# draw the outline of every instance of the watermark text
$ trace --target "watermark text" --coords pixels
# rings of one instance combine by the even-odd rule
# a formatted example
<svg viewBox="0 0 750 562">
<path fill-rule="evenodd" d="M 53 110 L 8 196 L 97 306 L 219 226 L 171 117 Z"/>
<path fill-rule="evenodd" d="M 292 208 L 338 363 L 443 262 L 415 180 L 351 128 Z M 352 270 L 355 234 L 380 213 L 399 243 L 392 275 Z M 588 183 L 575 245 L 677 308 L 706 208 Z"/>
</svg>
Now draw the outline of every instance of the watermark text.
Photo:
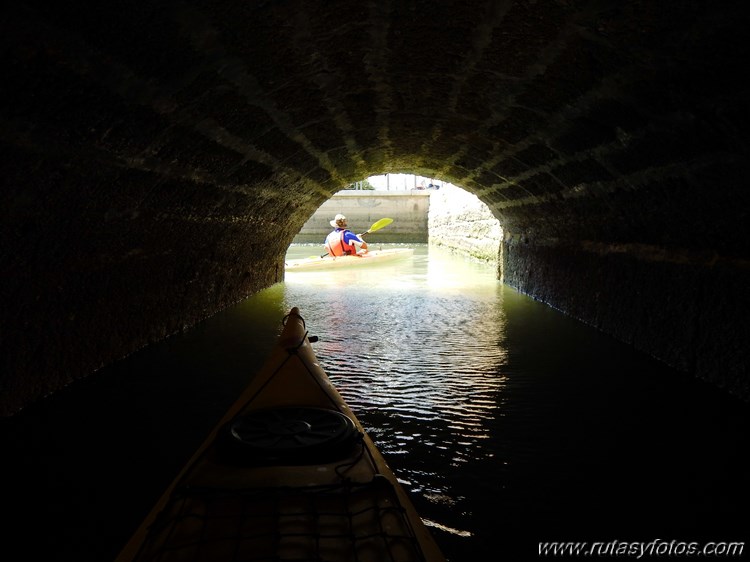
<svg viewBox="0 0 750 562">
<path fill-rule="evenodd" d="M 630 557 L 637 559 L 648 557 L 678 557 L 682 556 L 699 557 L 739 557 L 743 554 L 745 542 L 697 542 L 655 539 L 649 542 L 612 540 L 605 542 L 539 542 L 539 556 L 572 556 L 589 557 L 604 556 L 611 557 L 615 556 Z"/>
</svg>

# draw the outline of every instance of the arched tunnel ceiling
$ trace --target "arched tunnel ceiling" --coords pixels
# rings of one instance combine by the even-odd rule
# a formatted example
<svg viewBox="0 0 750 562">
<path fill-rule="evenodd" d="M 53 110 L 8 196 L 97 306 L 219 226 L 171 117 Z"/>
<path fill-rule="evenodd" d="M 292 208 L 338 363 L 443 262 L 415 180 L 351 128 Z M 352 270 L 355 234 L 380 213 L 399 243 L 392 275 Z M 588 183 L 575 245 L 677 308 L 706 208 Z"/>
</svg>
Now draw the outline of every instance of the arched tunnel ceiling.
<svg viewBox="0 0 750 562">
<path fill-rule="evenodd" d="M 11 43 L 6 107 L 13 108 L 4 128 L 6 140 L 33 150 L 72 152 L 93 167 L 118 168 L 165 182 L 202 182 L 243 198 L 245 187 L 267 183 L 271 200 L 277 183 L 298 187 L 297 199 L 305 212 L 351 181 L 385 171 L 411 171 L 439 176 L 480 195 L 512 230 L 540 229 L 553 236 L 601 236 L 606 227 L 612 238 L 631 237 L 636 225 L 644 242 L 664 242 L 663 228 L 648 223 L 649 215 L 676 204 L 697 216 L 707 211 L 705 198 L 692 195 L 700 178 L 739 165 L 735 149 L 743 141 L 737 77 L 746 55 L 745 38 L 733 32 L 745 9 L 740 3 L 722 3 L 720 10 L 699 2 L 388 2 L 218 2 L 159 2 L 147 7 L 134 3 L 24 3 L 4 40 Z M 714 199 L 727 191 L 723 173 L 710 183 Z M 640 191 L 656 191 L 647 208 L 638 203 Z"/>
<path fill-rule="evenodd" d="M 5 365 L 12 372 L 44 371 L 63 381 L 61 353 L 76 339 L 101 330 L 104 315 L 125 315 L 124 327 L 107 329 L 107 342 L 92 360 L 70 359 L 72 372 L 86 372 L 99 363 L 197 320 L 278 279 L 281 254 L 299 228 L 323 201 L 352 181 L 383 172 L 409 172 L 438 177 L 476 193 L 502 222 L 508 236 L 542 245 L 563 239 L 602 249 L 610 246 L 747 263 L 747 87 L 741 79 L 747 59 L 745 2 L 492 1 L 279 1 L 51 2 L 32 0 L 8 7 L 2 25 L 3 71 L 1 139 L 3 146 L 3 269 L 9 281 L 2 297 L 9 302 L 7 344 L 24 349 Z M 54 325 L 44 338 L 59 351 L 52 359 L 34 360 L 35 324 L 50 322 Z M 126 294 L 138 295 L 152 317 L 140 316 L 114 303 Z M 177 302 L 189 303 L 179 315 L 173 312 Z"/>
</svg>

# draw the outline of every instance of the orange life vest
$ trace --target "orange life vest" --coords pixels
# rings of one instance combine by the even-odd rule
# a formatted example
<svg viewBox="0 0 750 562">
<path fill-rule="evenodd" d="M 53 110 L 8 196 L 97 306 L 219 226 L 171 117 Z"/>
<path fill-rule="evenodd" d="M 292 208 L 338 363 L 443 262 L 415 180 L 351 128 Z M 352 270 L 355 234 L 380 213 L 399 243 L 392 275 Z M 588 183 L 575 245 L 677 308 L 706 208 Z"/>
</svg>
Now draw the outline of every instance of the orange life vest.
<svg viewBox="0 0 750 562">
<path fill-rule="evenodd" d="M 344 241 L 345 230 L 343 229 L 331 232 L 327 237 L 325 242 L 325 246 L 331 256 L 354 255 L 357 254 L 355 246 Z"/>
</svg>

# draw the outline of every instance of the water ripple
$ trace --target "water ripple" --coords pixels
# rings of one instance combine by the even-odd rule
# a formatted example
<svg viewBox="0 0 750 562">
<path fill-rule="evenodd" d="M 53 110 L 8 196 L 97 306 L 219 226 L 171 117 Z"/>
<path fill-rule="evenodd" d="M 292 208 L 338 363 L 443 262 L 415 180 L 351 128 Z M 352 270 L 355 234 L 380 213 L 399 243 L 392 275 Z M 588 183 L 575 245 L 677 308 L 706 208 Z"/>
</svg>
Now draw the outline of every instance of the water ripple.
<svg viewBox="0 0 750 562">
<path fill-rule="evenodd" d="M 457 504 L 464 505 L 466 499 L 455 495 L 455 467 L 466 469 L 495 454 L 491 440 L 507 380 L 504 311 L 500 304 L 502 289 L 491 268 L 467 261 L 465 270 L 456 267 L 455 257 L 443 262 L 431 255 L 429 264 L 415 253 L 415 263 L 396 273 L 380 271 L 345 278 L 340 275 L 289 279 L 285 285 L 286 306 L 300 306 L 312 333 L 320 338 L 314 347 L 320 363 L 373 440 L 411 492 L 437 507 L 429 512 L 432 525 L 460 537 L 472 536 L 469 530 L 452 528 L 453 516 L 447 515 Z"/>
</svg>

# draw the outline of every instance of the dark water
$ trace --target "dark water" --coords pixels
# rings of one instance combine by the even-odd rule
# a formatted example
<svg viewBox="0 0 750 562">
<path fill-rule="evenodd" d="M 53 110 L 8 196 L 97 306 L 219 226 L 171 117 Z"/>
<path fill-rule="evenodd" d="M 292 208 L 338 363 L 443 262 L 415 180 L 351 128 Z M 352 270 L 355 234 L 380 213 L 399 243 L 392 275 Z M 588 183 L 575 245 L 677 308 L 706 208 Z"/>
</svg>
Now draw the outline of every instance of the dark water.
<svg viewBox="0 0 750 562">
<path fill-rule="evenodd" d="M 299 306 L 312 334 L 321 337 L 315 348 L 321 363 L 402 481 L 451 562 L 538 559 L 538 541 L 747 541 L 750 517 L 749 407 L 717 390 L 690 379 L 496 282 L 492 268 L 422 246 L 403 264 L 331 274 L 297 274 L 191 330 L 142 351 L 0 425 L 6 449 L 6 511 L 11 520 L 4 533 L 5 552 L 23 553 L 7 560 L 111 560 L 171 479 L 242 389 L 271 346 L 289 307 Z M 318 246 L 291 249 L 294 258 L 317 254 Z"/>
</svg>

